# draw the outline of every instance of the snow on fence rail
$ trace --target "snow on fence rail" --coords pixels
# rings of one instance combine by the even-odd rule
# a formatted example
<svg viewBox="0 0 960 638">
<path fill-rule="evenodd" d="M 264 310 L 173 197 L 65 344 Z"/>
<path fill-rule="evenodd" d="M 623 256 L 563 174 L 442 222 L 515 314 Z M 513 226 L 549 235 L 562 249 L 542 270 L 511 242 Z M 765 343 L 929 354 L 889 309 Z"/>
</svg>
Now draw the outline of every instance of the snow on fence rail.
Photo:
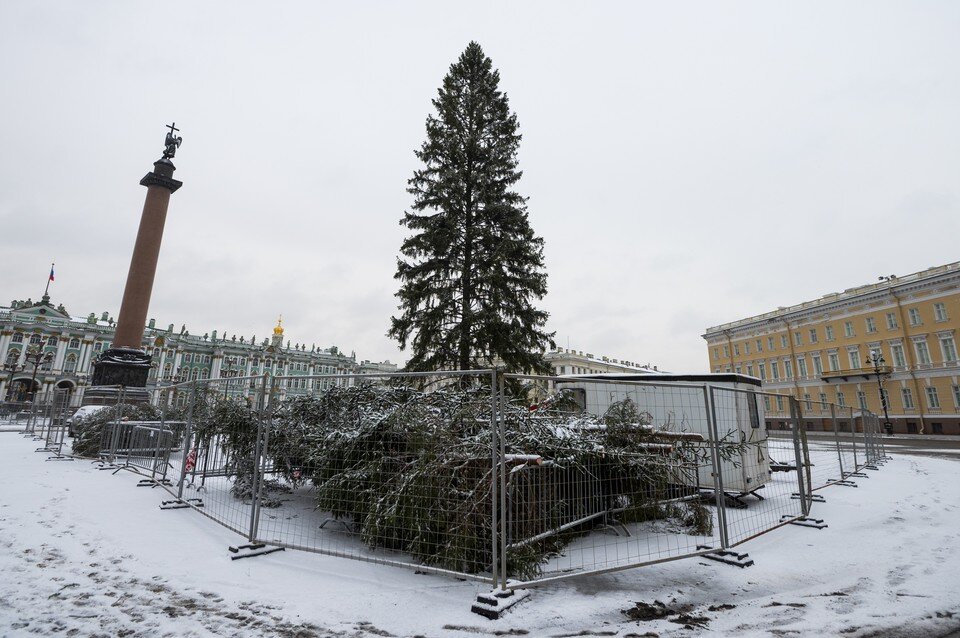
<svg viewBox="0 0 960 638">
<path fill-rule="evenodd" d="M 775 399 L 752 385 L 588 379 L 503 374 L 492 369 L 460 372 L 330 375 L 290 378 L 266 376 L 194 381 L 162 390 L 159 423 L 116 422 L 102 432 L 111 460 L 163 484 L 180 502 L 254 542 L 483 580 L 506 590 L 575 576 L 619 570 L 725 550 L 810 515 L 820 488 L 842 482 L 884 458 L 877 417 L 838 406 L 804 404 L 786 396 L 788 430 L 766 430 L 765 410 Z M 828 437 L 807 437 L 806 419 L 815 415 Z"/>
</svg>

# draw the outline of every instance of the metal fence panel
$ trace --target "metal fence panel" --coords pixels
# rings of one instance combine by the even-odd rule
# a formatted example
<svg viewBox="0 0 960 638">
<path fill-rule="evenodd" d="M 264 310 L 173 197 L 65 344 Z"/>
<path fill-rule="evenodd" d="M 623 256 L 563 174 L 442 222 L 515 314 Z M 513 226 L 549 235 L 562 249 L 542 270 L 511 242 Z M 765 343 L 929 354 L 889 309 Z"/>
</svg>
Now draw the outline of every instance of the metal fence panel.
<svg viewBox="0 0 960 638">
<path fill-rule="evenodd" d="M 176 486 L 176 493 L 186 503 L 197 506 L 198 511 L 231 530 L 243 535 L 249 535 L 253 510 L 253 476 L 257 461 L 255 445 L 262 418 L 262 396 L 266 378 L 258 376 L 194 381 L 165 388 L 161 393 L 161 405 L 182 407 L 186 412 L 183 434 L 168 459 L 171 469 L 170 478 Z"/>
<path fill-rule="evenodd" d="M 255 522 L 250 535 L 260 542 L 379 563 L 412 566 L 422 570 L 453 573 L 461 577 L 490 580 L 495 559 L 493 553 L 491 494 L 494 489 L 491 434 L 493 418 L 491 370 L 424 374 L 360 375 L 319 375 L 315 377 L 277 378 L 271 383 L 269 408 L 259 440 L 261 455 L 255 487 L 257 492 Z M 278 402 L 288 383 L 308 383 L 315 389 Z"/>
<path fill-rule="evenodd" d="M 737 545 L 804 515 L 804 457 L 797 431 L 792 425 L 786 436 L 770 436 L 764 428 L 754 428 L 752 420 L 744 421 L 744 404 L 752 411 L 761 409 L 764 395 L 758 391 L 724 387 L 710 387 L 713 407 L 719 432 L 738 433 L 734 436 L 727 435 L 719 438 L 720 456 L 724 461 L 720 469 L 724 495 L 723 512 L 729 546 Z M 744 483 L 744 469 L 753 465 L 765 468 L 767 476 L 759 476 L 751 483 Z"/>
<path fill-rule="evenodd" d="M 703 386 L 510 375 L 504 378 L 558 391 L 554 406 L 530 405 L 531 391 L 507 393 L 505 386 L 500 417 L 503 449 L 500 459 L 503 491 L 501 529 L 502 555 L 509 588 L 537 584 L 581 574 L 605 572 L 692 556 L 722 546 L 720 521 L 716 510 L 710 506 L 716 493 L 715 437 L 706 407 L 707 398 Z"/>
</svg>

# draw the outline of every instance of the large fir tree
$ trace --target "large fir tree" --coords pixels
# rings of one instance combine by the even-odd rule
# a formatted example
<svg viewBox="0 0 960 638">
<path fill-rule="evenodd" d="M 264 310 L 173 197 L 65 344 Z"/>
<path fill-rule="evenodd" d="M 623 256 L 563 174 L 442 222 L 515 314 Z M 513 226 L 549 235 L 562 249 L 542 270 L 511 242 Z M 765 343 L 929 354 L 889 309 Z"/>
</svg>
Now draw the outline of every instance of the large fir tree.
<svg viewBox="0 0 960 638">
<path fill-rule="evenodd" d="M 510 112 L 507 96 L 498 89 L 499 75 L 476 41 L 470 43 L 446 76 L 433 104 L 437 112 L 426 119 L 427 138 L 415 155 L 424 163 L 407 184 L 415 202 L 400 222 L 414 233 L 403 242 L 395 278 L 402 282 L 398 292 L 400 316 L 392 318 L 388 335 L 397 339 L 402 349 L 411 346 L 410 370 L 468 369 L 487 366 L 497 357 L 512 371 L 550 371 L 542 355 L 554 335 L 543 330 L 548 314 L 532 305 L 547 293 L 543 259 L 543 240 L 533 234 L 526 210 L 526 199 L 512 189 L 523 173 L 516 168 L 520 137 L 516 115 Z"/>
</svg>

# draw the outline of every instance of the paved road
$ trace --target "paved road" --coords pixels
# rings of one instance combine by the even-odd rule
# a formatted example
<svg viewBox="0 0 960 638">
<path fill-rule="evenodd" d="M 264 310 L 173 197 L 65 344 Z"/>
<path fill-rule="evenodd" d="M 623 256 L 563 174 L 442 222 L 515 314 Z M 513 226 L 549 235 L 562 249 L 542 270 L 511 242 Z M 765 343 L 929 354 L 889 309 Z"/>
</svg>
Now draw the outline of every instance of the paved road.
<svg viewBox="0 0 960 638">
<path fill-rule="evenodd" d="M 917 455 L 951 459 L 960 461 L 960 436 L 932 435 L 895 435 L 882 437 L 887 454 Z M 808 432 L 807 437 L 811 443 L 816 442 L 825 443 L 834 441 L 833 433 L 813 432 Z M 771 438 L 790 438 L 790 432 L 774 430 L 770 432 Z M 850 441 L 850 434 L 841 434 L 841 441 Z M 857 437 L 857 444 L 862 443 L 862 437 Z"/>
<path fill-rule="evenodd" d="M 946 438 L 948 437 L 924 438 L 915 437 L 907 438 L 894 435 L 889 437 L 884 437 L 884 444 L 887 454 L 902 454 L 928 456 L 960 460 L 960 437 Z"/>
</svg>

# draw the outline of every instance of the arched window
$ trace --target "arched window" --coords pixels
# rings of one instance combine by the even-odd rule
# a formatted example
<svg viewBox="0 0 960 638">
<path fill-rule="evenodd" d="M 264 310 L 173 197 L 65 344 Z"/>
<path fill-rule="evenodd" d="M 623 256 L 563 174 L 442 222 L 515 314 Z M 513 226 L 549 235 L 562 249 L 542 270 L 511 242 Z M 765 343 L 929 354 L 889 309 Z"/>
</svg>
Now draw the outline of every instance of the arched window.
<svg viewBox="0 0 960 638">
<path fill-rule="evenodd" d="M 12 340 L 13 343 L 22 343 L 23 341 L 23 334 L 19 332 L 15 332 L 13 335 Z"/>
<path fill-rule="evenodd" d="M 33 345 L 39 345 L 42 343 L 42 339 L 41 335 L 37 334 L 33 334 L 30 339 L 30 343 Z"/>
<path fill-rule="evenodd" d="M 69 344 L 69 348 L 74 349 L 81 347 L 80 346 L 80 340 L 76 338 L 74 338 L 70 340 Z"/>
<path fill-rule="evenodd" d="M 20 355 L 20 351 L 16 349 L 11 349 L 8 353 L 7 359 L 7 363 L 11 364 L 15 364 L 18 360 Z"/>
<path fill-rule="evenodd" d="M 192 368 L 191 380 L 196 380 L 199 378 L 200 370 L 199 368 Z"/>
<path fill-rule="evenodd" d="M 77 363 L 77 358 L 75 354 L 71 354 L 67 356 L 64 367 L 64 373 L 73 373 L 76 371 Z"/>
</svg>

